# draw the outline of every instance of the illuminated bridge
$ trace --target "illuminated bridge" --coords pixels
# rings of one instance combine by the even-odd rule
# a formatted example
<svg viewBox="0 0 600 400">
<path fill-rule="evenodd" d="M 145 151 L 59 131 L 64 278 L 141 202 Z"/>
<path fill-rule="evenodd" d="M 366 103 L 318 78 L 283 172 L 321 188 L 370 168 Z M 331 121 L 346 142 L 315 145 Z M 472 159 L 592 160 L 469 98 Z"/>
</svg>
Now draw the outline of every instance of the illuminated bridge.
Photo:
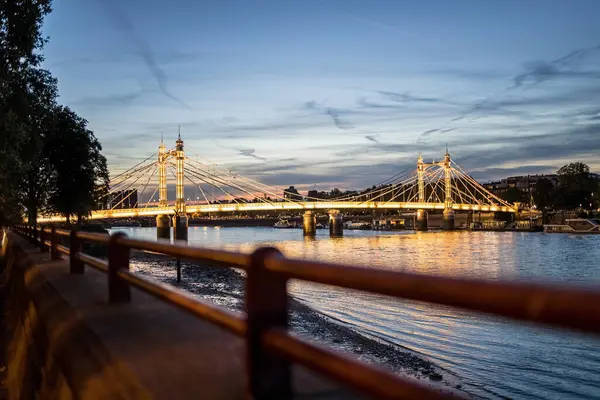
<svg viewBox="0 0 600 400">
<path fill-rule="evenodd" d="M 324 199 L 288 193 L 284 195 L 283 189 L 272 187 L 232 172 L 209 161 L 185 157 L 183 142 L 180 135 L 173 150 L 167 150 L 162 140 L 157 153 L 126 171 L 111 178 L 110 188 L 105 189 L 105 208 L 91 212 L 89 219 L 105 219 L 156 216 L 159 237 L 166 237 L 170 225 L 182 228 L 178 238 L 186 238 L 187 216 L 219 212 L 304 211 L 304 233 L 313 234 L 316 225 L 315 212 L 329 212 L 331 225 L 342 225 L 340 210 L 380 209 L 387 210 L 416 210 L 417 227 L 426 229 L 428 210 L 442 210 L 444 215 L 444 227 L 454 229 L 454 211 L 517 212 L 516 207 L 489 192 L 453 162 L 447 149 L 442 161 L 427 163 L 419 155 L 415 169 L 407 169 L 363 192 L 330 199 Z M 167 197 L 167 185 L 169 180 L 175 180 L 175 203 L 170 203 Z M 48 215 L 39 218 L 41 223 L 64 221 L 64 217 Z M 194 199 L 185 198 L 185 185 L 193 187 L 198 196 Z"/>
</svg>

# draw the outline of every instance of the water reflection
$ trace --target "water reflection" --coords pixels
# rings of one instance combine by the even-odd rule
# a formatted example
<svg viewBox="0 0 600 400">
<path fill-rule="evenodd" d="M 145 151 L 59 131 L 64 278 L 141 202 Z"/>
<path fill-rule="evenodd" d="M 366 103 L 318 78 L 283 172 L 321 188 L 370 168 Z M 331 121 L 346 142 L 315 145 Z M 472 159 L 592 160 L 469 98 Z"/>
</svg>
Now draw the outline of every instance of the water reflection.
<svg viewBox="0 0 600 400">
<path fill-rule="evenodd" d="M 290 284 L 291 292 L 299 299 L 324 313 L 365 333 L 409 348 L 430 358 L 443 367 L 461 376 L 470 392 L 476 395 L 489 398 L 600 398 L 600 342 L 589 337 L 510 323 L 501 319 L 477 315 L 452 308 L 411 301 L 402 301 L 372 294 L 295 281 Z M 266 228 L 194 228 L 189 231 L 189 243 L 249 252 L 257 247 L 267 245 L 277 247 L 287 256 L 366 265 L 408 272 L 489 279 L 547 280 L 600 286 L 600 236 L 578 236 L 523 233 L 467 232 L 427 232 L 423 233 L 399 232 L 346 231 L 343 238 L 329 239 L 327 231 L 319 231 L 315 238 L 303 238 L 300 230 L 278 230 Z M 129 234 L 146 238 L 155 238 L 155 230 L 148 228 L 124 230 Z"/>
</svg>

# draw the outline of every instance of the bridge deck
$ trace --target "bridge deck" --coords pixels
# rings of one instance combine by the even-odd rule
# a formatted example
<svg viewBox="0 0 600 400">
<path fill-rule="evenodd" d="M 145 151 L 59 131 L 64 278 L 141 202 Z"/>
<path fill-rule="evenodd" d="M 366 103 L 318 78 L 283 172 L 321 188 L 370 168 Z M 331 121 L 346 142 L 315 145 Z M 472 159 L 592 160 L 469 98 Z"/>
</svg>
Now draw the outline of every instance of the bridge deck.
<svg viewBox="0 0 600 400">
<path fill-rule="evenodd" d="M 224 212 L 277 211 L 326 210 L 339 209 L 349 210 L 372 209 L 398 209 L 415 210 L 419 209 L 430 210 L 445 210 L 445 203 L 393 202 L 376 202 L 324 201 L 322 202 L 282 202 L 260 203 L 217 204 L 189 205 L 185 208 L 187 213 L 205 213 Z M 92 212 L 90 219 L 123 218 L 141 217 L 145 216 L 170 215 L 176 213 L 173 206 L 157 207 L 101 210 Z M 456 211 L 508 212 L 515 213 L 515 209 L 510 207 L 489 205 L 455 203 L 451 207 Z M 39 222 L 48 222 L 65 220 L 60 216 L 39 218 Z"/>
</svg>

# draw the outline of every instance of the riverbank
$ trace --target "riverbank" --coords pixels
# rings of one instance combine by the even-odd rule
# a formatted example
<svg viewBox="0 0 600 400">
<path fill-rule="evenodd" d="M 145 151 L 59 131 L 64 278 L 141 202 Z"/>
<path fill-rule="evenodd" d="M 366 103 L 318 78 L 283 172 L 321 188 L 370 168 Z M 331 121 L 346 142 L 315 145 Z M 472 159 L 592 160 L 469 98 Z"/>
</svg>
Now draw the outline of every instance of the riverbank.
<svg viewBox="0 0 600 400">
<path fill-rule="evenodd" d="M 384 365 L 400 374 L 428 382 L 435 386 L 458 388 L 462 387 L 457 378 L 420 356 L 402 347 L 363 335 L 343 324 L 319 313 L 290 296 L 290 325 L 293 332 L 312 339 L 318 342 L 345 352 L 352 353 L 364 361 Z M 236 311 L 243 311 L 244 294 L 244 277 L 242 272 L 231 269 L 209 267 L 182 261 L 182 282 L 176 282 L 176 260 L 164 256 L 139 252 L 132 255 L 131 266 L 133 272 L 144 275 L 187 291 L 201 298 Z"/>
</svg>

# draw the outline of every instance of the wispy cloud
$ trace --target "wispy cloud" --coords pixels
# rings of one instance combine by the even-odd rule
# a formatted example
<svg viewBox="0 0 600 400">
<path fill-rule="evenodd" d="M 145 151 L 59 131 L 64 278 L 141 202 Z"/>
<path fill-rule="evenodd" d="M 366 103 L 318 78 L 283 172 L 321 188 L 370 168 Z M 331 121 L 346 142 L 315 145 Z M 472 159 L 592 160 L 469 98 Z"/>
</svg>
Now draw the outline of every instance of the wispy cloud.
<svg viewBox="0 0 600 400">
<path fill-rule="evenodd" d="M 404 93 L 399 93 L 391 91 L 377 91 L 377 93 L 389 98 L 394 101 L 407 103 L 412 102 L 438 103 L 448 103 L 448 101 L 439 98 L 431 97 L 424 97 L 412 95 L 408 92 Z"/>
<path fill-rule="evenodd" d="M 225 146 L 224 146 L 220 144 L 215 141 L 212 142 L 216 145 L 216 146 L 227 150 L 231 150 L 235 151 L 240 155 L 246 157 L 253 158 L 259 160 L 264 161 L 268 160 L 264 157 L 258 156 L 255 149 L 251 148 L 241 148 L 243 149 Z"/>
<path fill-rule="evenodd" d="M 107 106 L 118 105 L 120 106 L 129 104 L 140 98 L 145 92 L 141 90 L 135 92 L 129 93 L 117 94 L 113 94 L 105 96 L 89 97 L 84 97 L 78 100 L 72 102 L 73 105 L 90 106 Z"/>
<path fill-rule="evenodd" d="M 107 12 L 116 28 L 126 35 L 131 42 L 137 49 L 141 58 L 146 65 L 151 74 L 153 75 L 160 90 L 164 95 L 188 109 L 192 109 L 186 103 L 171 93 L 168 87 L 168 79 L 166 73 L 158 64 L 155 56 L 150 46 L 137 31 L 132 21 L 127 14 L 116 5 L 105 0 L 97 0 Z"/>
<path fill-rule="evenodd" d="M 255 154 L 255 149 L 240 149 L 239 151 L 238 149 L 238 154 L 243 155 L 241 156 L 249 157 L 264 161 L 264 160 L 268 160 L 264 157 L 262 157 Z"/>
<path fill-rule="evenodd" d="M 546 94 L 540 97 L 525 96 L 517 97 L 506 97 L 509 91 L 514 89 L 538 84 L 551 79 L 571 77 L 594 79 L 600 81 L 600 69 L 594 64 L 592 69 L 583 70 L 577 69 L 589 58 L 600 53 L 600 45 L 587 48 L 576 50 L 566 55 L 549 62 L 539 61 L 526 64 L 527 71 L 513 77 L 513 85 L 474 103 L 461 113 L 450 120 L 447 125 L 463 120 L 470 116 L 471 121 L 488 116 L 503 116 L 523 118 L 536 118 L 535 113 L 521 109 L 517 110 L 513 108 L 532 105 L 537 106 L 551 103 L 558 104 L 573 103 L 592 96 L 596 97 L 599 89 L 597 85 L 585 88 L 577 87 L 570 93 L 562 93 L 550 95 Z M 441 128 L 425 131 L 416 141 L 421 142 L 427 137 L 439 132 Z"/>
<path fill-rule="evenodd" d="M 352 129 L 354 126 L 350 123 L 346 121 L 342 120 L 341 115 L 343 111 L 341 109 L 325 106 L 324 103 L 319 103 L 313 100 L 304 103 L 304 108 L 310 110 L 316 111 L 322 114 L 329 116 L 336 127 L 343 130 Z"/>
<path fill-rule="evenodd" d="M 575 69 L 579 66 L 592 55 L 600 51 L 600 45 L 596 45 L 591 47 L 575 50 L 566 55 L 549 62 L 545 61 L 539 61 L 529 62 L 525 64 L 527 70 L 513 78 L 514 85 L 511 88 L 519 87 L 525 84 L 536 84 L 557 77 L 570 77 L 593 78 L 600 78 L 600 71 L 579 71 Z"/>
<path fill-rule="evenodd" d="M 370 100 L 363 96 L 359 98 L 357 102 L 359 106 L 366 108 L 381 109 L 385 110 L 386 109 L 398 109 L 406 106 L 402 105 L 396 104 L 385 104 L 377 102 Z"/>
</svg>

